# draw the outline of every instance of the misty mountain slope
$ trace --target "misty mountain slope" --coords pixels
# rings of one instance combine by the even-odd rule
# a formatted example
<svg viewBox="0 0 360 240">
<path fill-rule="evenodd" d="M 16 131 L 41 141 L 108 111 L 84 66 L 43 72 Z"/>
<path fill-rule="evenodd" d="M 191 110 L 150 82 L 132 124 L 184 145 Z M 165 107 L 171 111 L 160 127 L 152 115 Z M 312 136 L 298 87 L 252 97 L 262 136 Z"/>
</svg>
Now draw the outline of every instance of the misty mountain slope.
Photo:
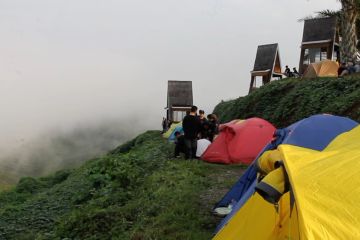
<svg viewBox="0 0 360 240">
<path fill-rule="evenodd" d="M 303 118 L 320 113 L 328 113 L 338 115 L 347 116 L 355 120 L 360 121 L 360 76 L 354 76 L 342 79 L 332 78 L 304 79 L 286 79 L 279 81 L 274 81 L 269 84 L 258 89 L 247 96 L 219 103 L 215 108 L 214 112 L 219 116 L 222 122 L 226 122 L 235 119 L 243 119 L 254 116 L 262 117 L 279 127 L 284 127 Z"/>
<path fill-rule="evenodd" d="M 211 207 L 237 179 L 242 171 L 242 166 L 232 166 L 212 165 L 197 161 L 188 161 L 169 158 L 173 153 L 173 145 L 165 141 L 158 131 L 149 131 L 124 144 L 105 156 L 89 161 L 78 169 L 58 172 L 50 176 L 36 179 L 32 178 L 22 178 L 14 189 L 0 194 L 0 239 L 209 239 L 218 220 L 209 214 Z"/>
<path fill-rule="evenodd" d="M 88 124 L 68 129 L 65 131 L 55 130 L 47 132 L 33 139 L 27 140 L 23 142 L 8 153 L 0 152 L 0 182 L 6 185 L 14 185 L 22 177 L 26 176 L 39 177 L 49 174 L 58 170 L 74 168 L 82 165 L 86 160 L 103 155 L 120 144 L 144 131 L 142 125 L 134 123 L 135 127 L 131 126 L 131 121 L 121 120 L 117 121 L 109 121 L 92 124 Z M 4 185 L 0 184 L 0 189 Z"/>
</svg>

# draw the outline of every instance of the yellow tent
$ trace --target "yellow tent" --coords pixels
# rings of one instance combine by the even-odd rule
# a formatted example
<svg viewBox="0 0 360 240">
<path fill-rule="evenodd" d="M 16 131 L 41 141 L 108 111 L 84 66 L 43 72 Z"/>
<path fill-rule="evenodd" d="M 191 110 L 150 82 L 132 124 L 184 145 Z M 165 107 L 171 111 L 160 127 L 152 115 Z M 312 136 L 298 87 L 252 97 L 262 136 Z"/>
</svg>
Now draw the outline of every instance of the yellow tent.
<svg viewBox="0 0 360 240">
<path fill-rule="evenodd" d="M 180 123 L 175 123 L 171 124 L 170 128 L 163 134 L 164 139 L 165 138 L 169 138 L 172 133 L 175 129 L 176 127 L 181 126 L 182 126 L 182 122 L 178 122 Z"/>
<path fill-rule="evenodd" d="M 352 130 L 339 136 L 334 140 L 321 152 L 291 145 L 280 145 L 278 149 L 280 151 L 293 193 L 295 202 L 291 209 L 290 204 L 290 192 L 285 193 L 280 199 L 277 206 L 267 202 L 256 192 L 246 203 L 217 234 L 214 239 L 232 240 L 233 239 L 260 240 L 264 239 L 269 240 L 289 239 L 293 240 L 342 239 L 360 239 L 360 134 L 360 126 Z"/>
<path fill-rule="evenodd" d="M 339 67 L 337 62 L 329 60 L 324 60 L 324 61 L 313 63 L 312 63 L 307 67 L 306 72 L 305 72 L 303 77 L 306 78 L 326 77 L 337 77 L 338 75 L 338 69 Z"/>
</svg>

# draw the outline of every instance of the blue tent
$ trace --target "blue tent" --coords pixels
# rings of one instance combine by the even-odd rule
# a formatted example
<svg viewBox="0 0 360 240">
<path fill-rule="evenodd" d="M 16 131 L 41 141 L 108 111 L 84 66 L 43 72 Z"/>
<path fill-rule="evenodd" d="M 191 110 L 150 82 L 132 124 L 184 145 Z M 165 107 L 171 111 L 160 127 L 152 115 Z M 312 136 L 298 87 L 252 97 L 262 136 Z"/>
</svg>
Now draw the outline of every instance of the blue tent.
<svg viewBox="0 0 360 240">
<path fill-rule="evenodd" d="M 327 114 L 322 114 L 320 115 L 315 115 L 297 122 L 291 125 L 285 129 L 284 138 L 281 144 L 289 144 L 302 147 L 321 151 L 336 137 L 341 133 L 349 131 L 359 124 L 358 123 L 348 118 L 344 117 L 335 116 Z"/>
<path fill-rule="evenodd" d="M 274 140 L 265 147 L 257 157 L 257 160 L 265 151 L 275 149 L 281 144 L 289 144 L 312 149 L 321 151 L 336 137 L 340 134 L 349 131 L 358 125 L 358 123 L 348 118 L 344 117 L 335 116 L 327 114 L 319 114 L 301 120 L 293 124 L 286 128 L 277 130 L 274 137 Z M 251 195 L 255 192 L 256 178 L 256 168 L 254 162 L 240 178 L 225 196 L 218 202 L 214 208 L 225 207 L 235 201 L 236 203 L 231 212 L 217 227 L 216 232 L 218 232 L 228 221 L 237 210 L 241 208 Z"/>
<path fill-rule="evenodd" d="M 182 134 L 184 133 L 183 128 L 182 126 L 177 126 L 173 131 L 168 139 L 170 141 L 174 141 L 176 137 L 175 136 L 175 132 L 180 132 Z"/>
</svg>

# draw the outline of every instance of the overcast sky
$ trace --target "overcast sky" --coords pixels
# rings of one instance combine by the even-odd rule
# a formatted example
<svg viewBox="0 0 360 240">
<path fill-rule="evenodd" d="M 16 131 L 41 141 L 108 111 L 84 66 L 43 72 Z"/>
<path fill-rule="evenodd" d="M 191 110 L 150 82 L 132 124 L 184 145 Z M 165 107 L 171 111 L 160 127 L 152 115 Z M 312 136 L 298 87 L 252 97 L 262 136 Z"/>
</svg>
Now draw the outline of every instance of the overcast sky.
<svg viewBox="0 0 360 240">
<path fill-rule="evenodd" d="M 111 119 L 138 118 L 147 123 L 146 127 L 159 128 L 161 119 L 165 113 L 167 80 L 193 80 L 194 103 L 208 112 L 220 101 L 244 95 L 248 92 L 250 71 L 253 66 L 257 45 L 278 42 L 282 65 L 298 66 L 303 24 L 296 21 L 321 9 L 338 9 L 341 5 L 335 0 L 183 0 L 0 0 L 0 111 L 1 132 L 0 145 L 5 141 L 14 141 L 44 132 L 50 129 L 65 129 Z"/>
</svg>

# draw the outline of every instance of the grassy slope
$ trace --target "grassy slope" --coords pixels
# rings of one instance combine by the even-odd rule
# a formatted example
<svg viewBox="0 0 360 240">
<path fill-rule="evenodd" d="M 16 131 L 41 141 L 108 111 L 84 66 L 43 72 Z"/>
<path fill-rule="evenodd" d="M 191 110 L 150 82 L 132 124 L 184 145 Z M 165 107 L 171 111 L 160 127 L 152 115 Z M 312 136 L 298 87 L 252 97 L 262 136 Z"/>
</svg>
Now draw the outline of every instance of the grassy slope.
<svg viewBox="0 0 360 240">
<path fill-rule="evenodd" d="M 160 137 L 160 133 L 156 131 L 150 131 L 123 145 L 106 156 L 89 161 L 80 168 L 70 171 L 62 171 L 48 177 L 36 179 L 32 178 L 23 178 L 14 189 L 0 194 L 0 239 L 209 239 L 218 220 L 210 215 L 209 211 L 214 203 L 237 178 L 242 170 L 240 166 L 232 166 L 212 165 L 197 161 L 171 160 L 172 146 Z"/>
<path fill-rule="evenodd" d="M 216 106 L 214 112 L 219 115 L 222 122 L 226 122 L 238 118 L 243 119 L 254 116 L 258 116 L 268 120 L 278 127 L 284 127 L 303 118 L 319 113 L 329 113 L 339 115 L 348 116 L 355 120 L 360 121 L 360 76 L 357 76 L 344 79 L 325 78 L 313 79 L 286 79 L 279 81 L 275 81 L 257 90 L 250 95 L 233 100 L 222 102 Z"/>
<path fill-rule="evenodd" d="M 89 161 L 80 168 L 70 171 L 62 171 L 44 178 L 23 178 L 15 188 L 0 194 L 0 239 L 165 239 L 209 239 L 218 221 L 209 212 L 212 206 L 234 182 L 242 172 L 241 166 L 212 165 L 197 161 L 189 162 L 177 159 L 171 159 L 172 146 L 162 139 L 158 131 L 149 131 L 100 158 Z M 222 121 L 253 116 L 259 116 L 269 120 L 279 127 L 285 126 L 309 115 L 324 112 L 349 116 L 360 121 L 360 79 L 351 78 L 347 79 L 328 79 L 306 80 L 290 79 L 274 82 L 245 97 L 220 103 L 214 111 L 220 116 Z"/>
</svg>

